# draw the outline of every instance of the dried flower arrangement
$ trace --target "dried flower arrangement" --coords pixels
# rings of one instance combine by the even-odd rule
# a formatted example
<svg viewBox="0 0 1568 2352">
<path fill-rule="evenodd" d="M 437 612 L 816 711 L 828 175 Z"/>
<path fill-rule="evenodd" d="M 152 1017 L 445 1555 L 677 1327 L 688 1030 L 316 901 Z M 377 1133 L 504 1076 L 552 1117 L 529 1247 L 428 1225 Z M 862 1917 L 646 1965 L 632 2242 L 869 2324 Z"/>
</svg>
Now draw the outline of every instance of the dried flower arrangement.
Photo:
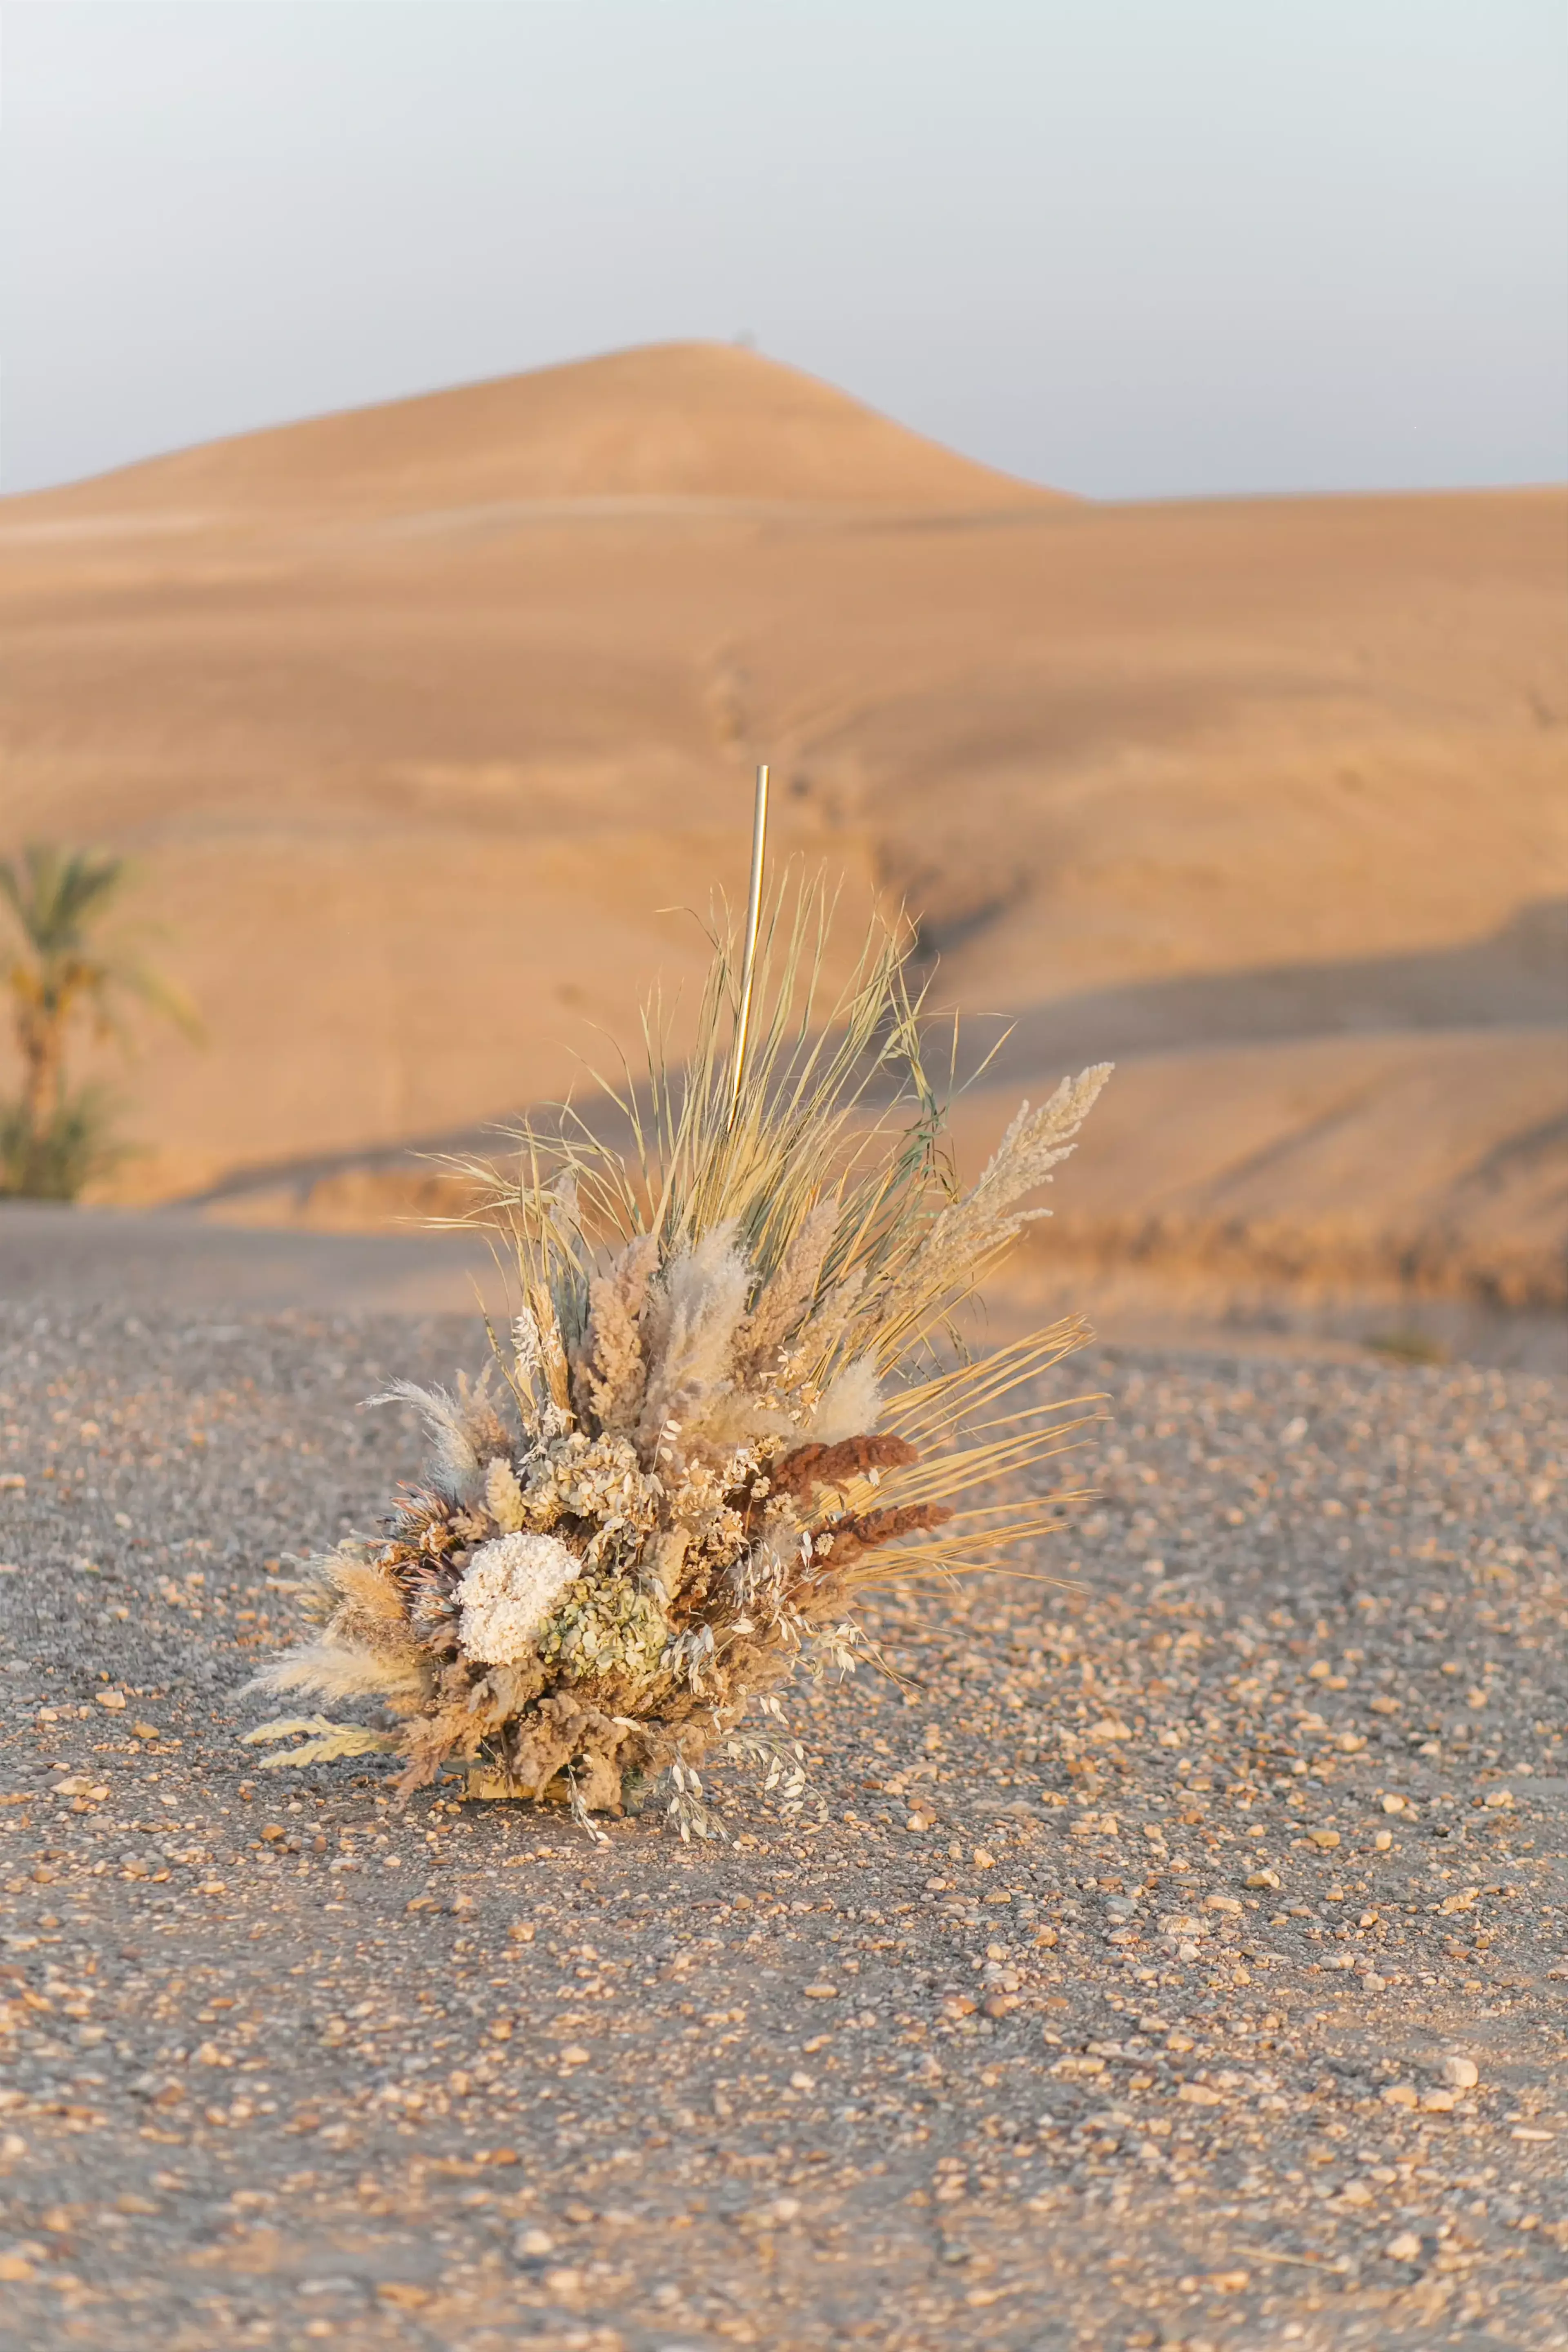
<svg viewBox="0 0 1568 2352">
<path fill-rule="evenodd" d="M 1046 1528 L 1063 1496 L 1026 1491 L 986 1497 L 1068 1444 L 1094 1402 L 1031 1402 L 1028 1384 L 1088 1335 L 1075 1321 L 971 1360 L 951 1345 L 951 1318 L 1037 1210 L 1022 1205 L 1066 1154 L 1109 1071 L 1096 1066 L 1016 1116 L 979 1181 L 961 1192 L 942 1146 L 943 1115 L 921 1062 L 920 1010 L 896 937 L 875 928 L 847 987 L 825 1003 L 826 905 L 818 887 L 779 894 L 758 936 L 760 842 L 743 967 L 731 937 L 717 938 L 691 1059 L 674 1069 L 649 1019 L 646 1080 L 605 1089 L 626 1123 L 623 1150 L 569 1115 L 549 1137 L 525 1132 L 515 1180 L 485 1168 L 485 1216 L 513 1252 L 521 1305 L 485 1377 L 451 1393 L 395 1387 L 423 1412 L 434 1447 L 424 1486 L 399 1501 L 383 1538 L 349 1540 L 310 1566 L 314 1634 L 258 1677 L 269 1690 L 382 1700 L 395 1728 L 284 1717 L 249 1732 L 278 1765 L 394 1750 L 405 1793 L 461 1764 L 473 1794 L 563 1799 L 578 1821 L 641 1805 L 661 1779 L 682 1835 L 711 1829 L 697 1764 L 716 1741 L 758 1763 L 785 1806 L 799 1802 L 801 1750 L 787 1738 L 775 1692 L 795 1666 L 849 1665 L 865 1644 L 853 1615 L 856 1597 L 879 1581 L 979 1568 Z"/>
</svg>

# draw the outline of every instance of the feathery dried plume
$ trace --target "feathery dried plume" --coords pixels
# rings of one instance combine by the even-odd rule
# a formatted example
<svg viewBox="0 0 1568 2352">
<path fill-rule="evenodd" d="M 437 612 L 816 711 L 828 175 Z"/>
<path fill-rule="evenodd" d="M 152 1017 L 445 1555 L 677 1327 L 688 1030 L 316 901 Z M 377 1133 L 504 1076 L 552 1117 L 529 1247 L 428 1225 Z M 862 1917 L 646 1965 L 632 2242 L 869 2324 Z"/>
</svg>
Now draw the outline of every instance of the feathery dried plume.
<svg viewBox="0 0 1568 2352">
<path fill-rule="evenodd" d="M 829 906 L 819 887 L 775 893 L 761 927 L 744 1066 L 729 1051 L 742 984 L 734 939 L 718 934 L 691 1056 L 676 1067 L 650 1014 L 644 1081 L 605 1089 L 625 1121 L 621 1146 L 563 1112 L 553 1131 L 521 1129 L 516 1173 L 466 1167 L 488 1185 L 484 1218 L 513 1248 L 521 1302 L 506 1349 L 491 1339 L 504 1395 L 462 1380 L 453 1393 L 395 1382 L 384 1397 L 419 1409 L 433 1444 L 426 1487 L 398 1504 L 380 1541 L 350 1543 L 311 1565 L 313 1638 L 267 1668 L 261 1687 L 378 1700 L 394 1721 L 386 1730 L 307 1717 L 261 1726 L 252 1740 L 305 1739 L 268 1764 L 395 1749 L 405 1791 L 458 1764 L 477 1793 L 559 1799 L 584 1826 L 668 1780 L 669 1818 L 684 1837 L 712 1831 L 698 1766 L 706 1749 L 749 1755 L 797 1802 L 800 1752 L 773 1734 L 737 1729 L 749 1706 L 776 1716 L 776 1691 L 798 1664 L 849 1670 L 866 1647 L 853 1613 L 857 1595 L 883 1580 L 981 1569 L 1046 1532 L 1064 1495 L 1039 1492 L 1039 1467 L 1072 1444 L 1098 1400 L 1041 1404 L 1037 1379 L 1089 1335 L 1071 1321 L 970 1362 L 941 1342 L 951 1318 L 1022 1230 L 1106 1079 L 1100 1065 L 1019 1112 L 976 1183 L 962 1191 L 945 1152 L 943 1110 L 921 1065 L 921 1015 L 897 936 L 879 925 L 837 997 L 823 979 Z"/>
<path fill-rule="evenodd" d="M 603 1431 L 615 1434 L 631 1431 L 640 1416 L 647 1380 L 641 1319 L 650 1281 L 659 1260 L 657 1236 L 641 1233 L 626 1244 L 604 1272 L 588 1281 L 588 1339 L 580 1360 L 577 1402 L 579 1413 L 595 1418 Z"/>
<path fill-rule="evenodd" d="M 735 1334 L 744 1311 L 752 1272 L 736 1242 L 733 1221 L 727 1221 L 694 1243 L 683 1237 L 649 1294 L 646 1346 L 649 1369 L 637 1433 L 637 1449 L 646 1461 L 676 1459 L 676 1434 L 701 1423 L 704 1408 L 723 1391 Z"/>
<path fill-rule="evenodd" d="M 450 1501 L 462 1501 L 482 1478 L 484 1465 L 490 1457 L 505 1455 L 509 1444 L 508 1433 L 489 1395 L 489 1366 L 485 1367 L 475 1383 L 459 1373 L 458 1394 L 425 1388 L 399 1379 L 368 1402 L 373 1405 L 401 1402 L 415 1404 L 424 1420 L 432 1448 L 428 1467 L 431 1481 Z"/>
<path fill-rule="evenodd" d="M 810 1210 L 737 1335 L 734 1367 L 740 1378 L 763 1376 L 775 1368 L 788 1340 L 805 1320 L 815 1299 L 827 1252 L 834 1240 L 839 1220 L 839 1203 L 836 1195 L 827 1195 Z"/>
<path fill-rule="evenodd" d="M 839 1367 L 826 1388 L 808 1424 L 816 1440 L 830 1445 L 838 1440 L 875 1430 L 883 1405 L 876 1361 L 868 1353 Z"/>
</svg>

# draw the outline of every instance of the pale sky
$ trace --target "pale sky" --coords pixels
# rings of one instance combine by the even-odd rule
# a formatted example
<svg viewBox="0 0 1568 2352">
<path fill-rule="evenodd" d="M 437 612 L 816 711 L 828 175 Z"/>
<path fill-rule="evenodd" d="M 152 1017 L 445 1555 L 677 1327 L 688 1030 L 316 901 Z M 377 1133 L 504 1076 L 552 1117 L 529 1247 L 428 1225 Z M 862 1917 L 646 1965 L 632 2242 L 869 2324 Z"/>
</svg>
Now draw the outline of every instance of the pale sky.
<svg viewBox="0 0 1568 2352">
<path fill-rule="evenodd" d="M 1533 482 L 1568 474 L 1568 16 L 1560 0 L 5 0 L 0 18 L 0 488 L 32 488 L 233 431 L 650 341 L 739 334 L 971 455 L 1038 480 L 1103 498 Z"/>
</svg>

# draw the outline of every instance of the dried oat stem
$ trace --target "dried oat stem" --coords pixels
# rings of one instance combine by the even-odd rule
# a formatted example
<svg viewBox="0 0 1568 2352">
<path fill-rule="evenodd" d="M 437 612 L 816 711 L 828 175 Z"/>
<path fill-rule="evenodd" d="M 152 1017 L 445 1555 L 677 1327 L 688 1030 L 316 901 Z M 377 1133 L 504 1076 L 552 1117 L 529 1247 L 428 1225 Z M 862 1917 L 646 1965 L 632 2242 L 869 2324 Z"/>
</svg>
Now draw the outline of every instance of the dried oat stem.
<svg viewBox="0 0 1568 2352">
<path fill-rule="evenodd" d="M 760 764 L 756 772 L 752 859 L 749 884 L 744 957 L 734 1042 L 731 1097 L 731 1115 L 732 1119 L 740 1092 L 744 1066 L 754 973 L 755 950 L 761 909 L 765 849 L 769 771 L 767 764 Z"/>
</svg>

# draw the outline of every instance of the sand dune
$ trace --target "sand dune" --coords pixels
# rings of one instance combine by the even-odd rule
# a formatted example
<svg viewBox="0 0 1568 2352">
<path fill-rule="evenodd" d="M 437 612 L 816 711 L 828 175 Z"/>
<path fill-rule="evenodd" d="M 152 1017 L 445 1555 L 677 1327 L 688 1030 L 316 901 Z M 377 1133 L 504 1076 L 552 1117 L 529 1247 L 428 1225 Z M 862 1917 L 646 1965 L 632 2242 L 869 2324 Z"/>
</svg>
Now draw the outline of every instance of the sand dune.
<svg viewBox="0 0 1568 2352">
<path fill-rule="evenodd" d="M 338 414 L 183 450 L 34 500 L 40 525 L 68 518 L 220 512 L 228 524 L 289 514 L 479 515 L 510 502 L 722 500 L 969 509 L 1037 506 L 1049 494 L 954 455 L 806 374 L 734 346 L 691 343 L 649 347 Z"/>
<path fill-rule="evenodd" d="M 657 970 L 677 985 L 700 960 L 695 927 L 665 910 L 742 880 L 752 761 L 770 757 L 779 780 L 778 845 L 910 907 L 941 1000 L 1017 1022 L 996 1076 L 1027 1091 L 1070 1062 L 1111 1053 L 1124 1070 L 1058 1206 L 1081 1234 L 1276 1224 L 1323 1235 L 1343 1195 L 1378 1243 L 1443 1232 L 1465 1265 L 1489 1263 L 1500 1211 L 1482 1172 L 1541 1153 L 1524 1218 L 1538 1274 L 1567 1229 L 1550 1139 L 1563 1109 L 1565 605 L 1559 492 L 1098 507 L 1030 489 L 934 447 L 795 373 L 732 349 L 678 344 L 246 436 L 0 507 L 0 605 L 9 649 L 0 833 L 107 838 L 144 861 L 143 906 L 207 1013 L 210 1053 L 156 1040 L 130 1080 L 152 1151 L 123 1189 L 163 1198 L 251 1165 L 346 1157 L 474 1124 L 563 1087 Z M 1368 1107 L 1309 1150 L 1300 1139 L 1352 1069 Z"/>
</svg>

